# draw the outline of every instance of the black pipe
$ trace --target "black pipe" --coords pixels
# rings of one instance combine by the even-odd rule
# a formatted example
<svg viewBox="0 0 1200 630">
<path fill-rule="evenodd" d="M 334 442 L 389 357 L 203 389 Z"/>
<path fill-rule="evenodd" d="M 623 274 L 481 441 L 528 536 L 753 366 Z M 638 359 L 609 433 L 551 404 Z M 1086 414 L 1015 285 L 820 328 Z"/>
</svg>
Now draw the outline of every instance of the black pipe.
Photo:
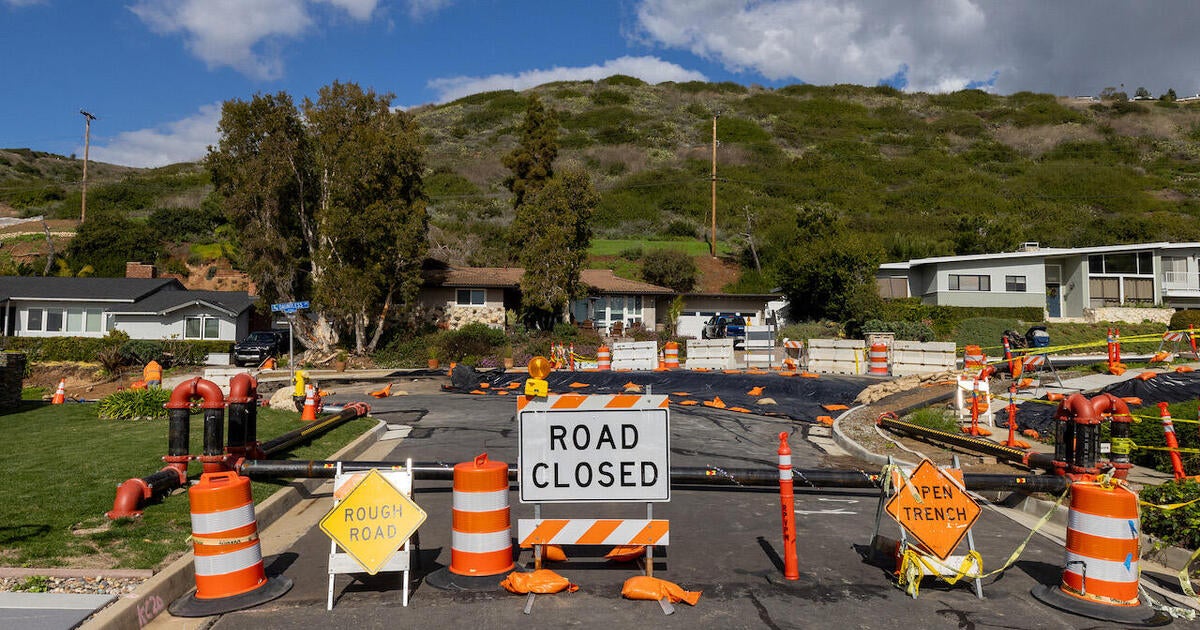
<svg viewBox="0 0 1200 630">
<path fill-rule="evenodd" d="M 779 472 L 777 468 L 729 468 L 709 467 L 671 467 L 671 481 L 673 486 L 714 485 L 738 487 L 773 487 L 779 484 Z M 242 462 L 238 470 L 240 474 L 256 478 L 286 477 L 291 478 L 332 478 L 338 465 L 336 461 L 247 460 Z M 1043 475 L 1030 476 L 965 473 L 964 484 L 968 490 L 978 491 L 995 490 L 1024 490 L 1030 492 L 1063 492 L 1070 481 L 1059 476 Z M 881 481 L 881 474 L 855 470 L 816 470 L 793 470 L 794 480 L 802 487 L 879 488 Z M 411 470 L 415 479 L 446 481 L 453 480 L 453 464 L 434 462 L 413 463 Z M 358 472 L 373 469 L 403 469 L 403 463 L 382 461 L 341 461 L 342 472 Z M 515 480 L 518 476 L 517 468 L 509 466 L 509 478 Z"/>
<path fill-rule="evenodd" d="M 260 448 L 265 456 L 284 451 L 296 445 L 312 439 L 348 421 L 366 415 L 369 411 L 369 407 L 362 403 L 355 403 L 346 406 L 340 413 L 313 422 L 301 428 L 276 437 L 263 443 Z"/>
<path fill-rule="evenodd" d="M 176 457 L 189 455 L 190 441 L 190 411 L 186 408 L 181 409 L 168 409 L 169 424 L 168 449 L 168 455 Z"/>
<path fill-rule="evenodd" d="M 239 402 L 229 402 L 227 416 L 228 427 L 227 436 L 227 449 L 231 452 L 242 452 L 247 443 L 251 404 Z"/>
<path fill-rule="evenodd" d="M 1032 466 L 1032 458 L 1023 450 L 1007 447 L 997 443 L 964 435 L 942 431 L 898 420 L 885 416 L 881 416 L 878 421 L 879 426 L 915 437 L 926 437 L 995 457 L 1005 461 L 1014 462 Z"/>
<path fill-rule="evenodd" d="M 211 409 L 207 407 L 204 411 L 204 432 L 203 455 L 208 456 L 221 456 L 224 452 L 224 408 Z"/>
</svg>

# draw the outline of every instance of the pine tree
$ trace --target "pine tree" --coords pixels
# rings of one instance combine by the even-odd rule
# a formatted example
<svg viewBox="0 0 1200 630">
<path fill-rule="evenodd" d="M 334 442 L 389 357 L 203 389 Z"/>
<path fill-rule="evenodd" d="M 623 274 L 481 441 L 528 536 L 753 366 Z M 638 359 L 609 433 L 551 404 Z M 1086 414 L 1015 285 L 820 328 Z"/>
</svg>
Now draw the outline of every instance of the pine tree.
<svg viewBox="0 0 1200 630">
<path fill-rule="evenodd" d="M 521 126 L 519 144 L 513 151 L 502 158 L 503 165 L 512 171 L 512 175 L 505 179 L 505 185 L 513 194 L 513 208 L 519 210 L 528 195 L 536 191 L 553 176 L 553 163 L 558 154 L 557 137 L 558 120 L 554 110 L 546 108 L 536 95 L 531 95 L 525 118 Z"/>
</svg>

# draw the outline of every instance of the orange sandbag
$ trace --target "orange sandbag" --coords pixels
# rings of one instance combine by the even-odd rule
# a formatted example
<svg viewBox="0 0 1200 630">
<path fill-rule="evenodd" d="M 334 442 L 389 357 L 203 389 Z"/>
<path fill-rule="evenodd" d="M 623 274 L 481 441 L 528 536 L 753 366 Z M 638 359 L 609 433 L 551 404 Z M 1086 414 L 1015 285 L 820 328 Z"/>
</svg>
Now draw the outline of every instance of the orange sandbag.
<svg viewBox="0 0 1200 630">
<path fill-rule="evenodd" d="M 641 386 L 632 382 L 628 382 L 621 388 L 625 391 L 633 391 L 638 392 L 642 391 Z"/>
<path fill-rule="evenodd" d="M 646 547 L 642 545 L 622 545 L 615 547 L 604 556 L 607 559 L 617 562 L 630 562 L 638 560 L 645 556 Z"/>
<path fill-rule="evenodd" d="M 139 380 L 132 383 L 129 387 L 129 389 L 134 390 L 144 390 L 148 388 L 147 382 L 143 380 Z"/>
<path fill-rule="evenodd" d="M 1022 435 L 1036 439 L 1037 439 L 1041 436 L 1038 431 L 1034 429 L 1026 429 L 1022 431 Z"/>
<path fill-rule="evenodd" d="M 834 423 L 834 419 L 830 416 L 825 415 L 821 415 L 816 417 L 817 423 L 827 426 L 832 426 Z"/>
<path fill-rule="evenodd" d="M 1029 378 L 1022 378 L 1018 383 L 1018 389 L 1025 389 L 1030 387 L 1033 383 L 1033 379 Z"/>
<path fill-rule="evenodd" d="M 757 386 L 752 388 L 748 391 L 746 395 L 756 397 L 761 395 L 765 388 L 761 386 Z"/>
<path fill-rule="evenodd" d="M 714 399 L 711 401 L 704 401 L 703 405 L 715 408 L 724 409 L 726 405 L 718 396 L 714 396 Z"/>
<path fill-rule="evenodd" d="M 1122 397 L 1121 399 L 1128 405 L 1133 405 L 1138 406 L 1143 405 L 1143 400 L 1139 397 L 1135 397 L 1132 396 L 1128 397 Z"/>
<path fill-rule="evenodd" d="M 1152 356 L 1149 362 L 1162 362 L 1166 361 L 1170 354 L 1166 352 L 1159 352 Z"/>
<path fill-rule="evenodd" d="M 1050 401 L 1060 401 L 1064 399 L 1064 395 L 1056 392 L 1046 393 L 1046 399 Z"/>
<path fill-rule="evenodd" d="M 835 411 L 846 410 L 850 408 L 845 405 L 841 404 L 825 404 L 820 406 L 830 412 Z"/>
<path fill-rule="evenodd" d="M 542 569 L 527 573 L 513 571 L 499 584 L 511 593 L 522 594 L 532 593 L 543 594 L 549 594 L 564 591 L 573 592 L 579 589 L 578 585 L 570 583 L 566 578 L 548 569 Z"/>
<path fill-rule="evenodd" d="M 819 374 L 805 371 L 800 373 L 800 378 L 819 378 Z"/>
<path fill-rule="evenodd" d="M 563 562 L 567 560 L 567 557 L 561 545 L 545 545 L 542 547 L 543 559 L 547 561 L 559 562 Z"/>
<path fill-rule="evenodd" d="M 684 406 L 690 406 L 699 404 L 699 401 L 693 400 L 686 400 L 682 401 L 679 401 L 678 404 Z"/>
<path fill-rule="evenodd" d="M 621 594 L 627 599 L 657 601 L 668 598 L 671 603 L 685 602 L 693 606 L 698 602 L 702 592 L 685 591 L 677 585 L 660 579 L 646 576 L 636 576 L 628 579 L 624 584 Z"/>
<path fill-rule="evenodd" d="M 569 386 L 569 387 L 574 388 L 585 388 L 590 386 L 591 385 L 587 383 L 577 382 L 572 382 Z"/>
<path fill-rule="evenodd" d="M 686 397 L 691 395 L 690 393 L 686 392 L 680 392 L 676 391 L 678 392 L 671 392 L 670 396 L 675 396 Z"/>
<path fill-rule="evenodd" d="M 1187 366 L 1180 366 L 1175 369 L 1175 372 L 1180 373 L 1186 373 L 1194 371 L 1194 368 Z"/>
<path fill-rule="evenodd" d="M 1136 379 L 1144 381 L 1152 379 L 1156 377 L 1157 373 L 1151 371 L 1147 371 L 1142 373 L 1135 376 Z"/>
</svg>

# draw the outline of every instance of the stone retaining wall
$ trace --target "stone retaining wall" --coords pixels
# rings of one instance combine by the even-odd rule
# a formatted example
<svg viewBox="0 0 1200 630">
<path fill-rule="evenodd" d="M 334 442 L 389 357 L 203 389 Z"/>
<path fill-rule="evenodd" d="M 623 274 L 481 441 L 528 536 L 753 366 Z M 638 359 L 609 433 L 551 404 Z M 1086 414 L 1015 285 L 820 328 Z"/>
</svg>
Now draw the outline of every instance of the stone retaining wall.
<svg viewBox="0 0 1200 630">
<path fill-rule="evenodd" d="M 23 382 L 26 366 L 26 355 L 22 353 L 6 352 L 0 352 L 0 410 L 8 411 L 17 409 L 20 405 L 23 386 Z"/>
</svg>

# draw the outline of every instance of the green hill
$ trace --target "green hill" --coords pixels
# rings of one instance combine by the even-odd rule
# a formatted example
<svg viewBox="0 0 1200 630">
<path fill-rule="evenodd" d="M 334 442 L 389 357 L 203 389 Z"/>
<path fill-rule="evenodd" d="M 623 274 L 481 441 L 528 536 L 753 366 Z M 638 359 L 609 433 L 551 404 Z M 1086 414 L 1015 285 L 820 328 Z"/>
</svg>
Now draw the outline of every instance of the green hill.
<svg viewBox="0 0 1200 630">
<path fill-rule="evenodd" d="M 1011 250 L 1023 240 L 1061 247 L 1159 240 L 1200 240 L 1200 103 L 1091 101 L 1024 92 L 1002 97 L 971 89 L 948 94 L 906 94 L 887 87 L 793 85 L 777 89 L 697 82 L 650 85 L 629 77 L 615 76 L 601 81 L 552 83 L 522 92 L 491 92 L 411 110 L 424 132 L 428 150 L 427 188 L 435 253 L 455 261 L 497 265 L 505 260 L 503 233 L 512 216 L 501 157 L 513 148 L 529 94 L 536 94 L 559 114 L 560 161 L 581 164 L 590 171 L 603 199 L 593 222 L 597 239 L 704 241 L 710 221 L 712 119 L 717 113 L 717 216 L 719 244 L 746 268 L 753 267 L 748 245 L 752 240 L 765 273 L 742 288 L 763 289 L 795 234 L 798 209 L 818 205 L 841 214 L 853 231 L 878 240 L 891 261 L 924 256 Z M 144 171 L 94 163 L 89 170 L 89 204 L 108 205 L 140 218 L 161 207 L 198 208 L 210 188 L 202 167 L 194 163 Z M 0 150 L 0 202 L 22 213 L 69 217 L 78 207 L 79 161 L 26 150 Z"/>
</svg>

